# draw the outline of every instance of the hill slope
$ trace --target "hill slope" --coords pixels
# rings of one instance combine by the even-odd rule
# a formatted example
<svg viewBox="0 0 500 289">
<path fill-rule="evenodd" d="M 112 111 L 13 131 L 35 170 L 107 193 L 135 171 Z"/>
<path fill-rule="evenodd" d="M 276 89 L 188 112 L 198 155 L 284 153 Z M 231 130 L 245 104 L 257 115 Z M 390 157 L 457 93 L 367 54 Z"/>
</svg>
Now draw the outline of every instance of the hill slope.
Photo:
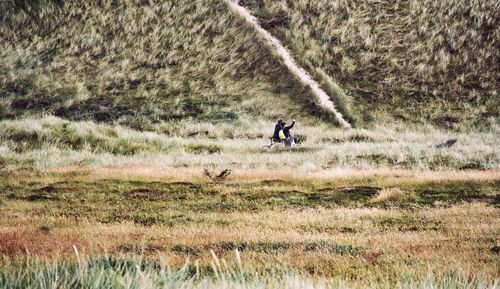
<svg viewBox="0 0 500 289">
<path fill-rule="evenodd" d="M 238 21 L 222 2 L 211 0 L 148 3 L 143 1 L 112 1 L 107 4 L 68 2 L 58 13 L 50 12 L 54 19 L 45 25 L 36 24 L 38 20 L 29 17 L 22 11 L 7 11 L 1 16 L 4 24 L 0 31 L 1 44 L 0 51 L 0 88 L 2 119 L 25 115 L 49 113 L 74 120 L 91 119 L 98 121 L 119 123 L 143 129 L 157 122 L 193 118 L 203 121 L 232 121 L 243 115 L 273 118 L 291 114 L 320 113 L 292 78 L 256 39 L 254 32 Z"/>
<path fill-rule="evenodd" d="M 500 87 L 500 51 L 498 47 L 500 40 L 500 2 L 492 0 L 482 1 L 434 1 L 430 0 L 388 1 L 339 0 L 307 1 L 244 0 L 239 2 L 253 11 L 262 24 L 289 47 L 304 67 L 319 68 L 338 81 L 354 100 L 356 108 L 366 120 L 381 113 L 408 121 L 421 119 L 444 125 L 480 123 L 490 116 L 498 120 L 500 101 L 498 94 Z"/>
<path fill-rule="evenodd" d="M 25 11 L 9 7 L 7 2 L 1 3 L 0 50 L 0 114 L 1 119 L 46 114 L 52 114 L 72 120 L 91 120 L 125 125 L 145 130 L 165 121 L 190 119 L 213 122 L 234 121 L 242 117 L 270 119 L 292 115 L 311 120 L 318 116 L 327 117 L 313 102 L 308 94 L 260 41 L 253 30 L 229 11 L 222 1 L 211 0 L 193 1 L 143 1 L 122 0 L 88 2 L 66 1 L 60 11 L 43 1 L 41 10 Z M 264 27 L 283 42 L 297 60 L 330 94 L 335 93 L 328 79 L 333 77 L 349 95 L 338 103 L 350 121 L 360 120 L 360 124 L 397 119 L 413 122 L 430 122 L 445 126 L 482 125 L 488 118 L 498 122 L 500 53 L 497 47 L 500 37 L 497 1 L 470 2 L 460 0 L 443 3 L 427 1 L 296 1 L 247 0 L 238 2 L 252 11 Z"/>
</svg>

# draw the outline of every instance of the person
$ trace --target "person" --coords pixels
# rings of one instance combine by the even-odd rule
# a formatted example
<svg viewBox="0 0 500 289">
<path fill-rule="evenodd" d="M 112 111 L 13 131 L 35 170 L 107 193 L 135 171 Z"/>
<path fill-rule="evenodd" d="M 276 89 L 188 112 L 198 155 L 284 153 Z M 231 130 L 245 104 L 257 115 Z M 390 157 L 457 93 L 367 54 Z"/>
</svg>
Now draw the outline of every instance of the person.
<svg viewBox="0 0 500 289">
<path fill-rule="evenodd" d="M 275 126 L 273 136 L 273 141 L 276 142 L 281 142 L 282 140 L 280 136 L 280 133 L 283 133 L 284 124 L 286 124 L 280 118 Z"/>
<path fill-rule="evenodd" d="M 284 141 L 285 145 L 290 147 L 291 146 L 294 144 L 294 140 L 293 136 L 290 131 L 294 126 L 295 124 L 295 118 L 292 122 L 292 124 L 288 126 L 284 126 L 287 124 L 283 122 L 283 128 L 282 132 L 283 132 L 285 138 Z"/>
<path fill-rule="evenodd" d="M 284 122 L 282 122 L 283 126 L 283 132 L 285 136 L 285 138 L 290 138 L 292 136 L 290 130 L 294 127 L 295 123 L 295 119 L 291 122 L 293 123 L 289 126 L 284 126 L 287 124 Z"/>
</svg>

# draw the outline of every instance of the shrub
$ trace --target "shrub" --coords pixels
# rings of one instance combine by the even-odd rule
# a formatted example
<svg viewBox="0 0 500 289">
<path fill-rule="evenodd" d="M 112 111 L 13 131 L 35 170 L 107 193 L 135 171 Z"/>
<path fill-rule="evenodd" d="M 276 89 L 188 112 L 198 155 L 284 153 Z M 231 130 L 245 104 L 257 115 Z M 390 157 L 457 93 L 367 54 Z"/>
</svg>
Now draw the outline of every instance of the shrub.
<svg viewBox="0 0 500 289">
<path fill-rule="evenodd" d="M 222 151 L 222 147 L 214 144 L 191 144 L 186 147 L 186 150 L 194 154 L 210 154 L 219 153 Z"/>
</svg>

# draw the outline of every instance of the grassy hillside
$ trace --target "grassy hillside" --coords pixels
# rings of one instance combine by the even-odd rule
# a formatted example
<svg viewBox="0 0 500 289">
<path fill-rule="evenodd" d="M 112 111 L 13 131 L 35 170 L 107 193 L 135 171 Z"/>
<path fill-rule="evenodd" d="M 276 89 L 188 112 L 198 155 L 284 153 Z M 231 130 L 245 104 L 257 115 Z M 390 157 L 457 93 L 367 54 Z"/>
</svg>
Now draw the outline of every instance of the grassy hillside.
<svg viewBox="0 0 500 289">
<path fill-rule="evenodd" d="M 342 87 L 354 100 L 354 106 L 365 120 L 384 114 L 406 121 L 425 120 L 438 124 L 450 126 L 478 123 L 489 117 L 498 120 L 500 101 L 498 94 L 500 86 L 500 52 L 498 45 L 500 38 L 500 3 L 494 0 L 480 1 L 455 0 L 451 1 L 416 0 L 400 1 L 351 1 L 339 0 L 307 1 L 244 0 L 239 2 L 251 9 L 265 27 L 284 42 L 294 53 L 299 61 L 306 67 L 320 69 L 339 82 Z"/>
<path fill-rule="evenodd" d="M 244 115 L 276 119 L 291 114 L 315 114 L 316 109 L 305 93 L 257 41 L 252 31 L 236 21 L 222 2 L 213 0 L 195 1 L 123 1 L 69 1 L 59 10 L 49 9 L 51 5 L 45 4 L 31 16 L 20 9 L 13 9 L 3 2 L 0 32 L 0 110 L 4 118 L 48 113 L 74 120 L 93 120 L 103 122 L 113 122 L 143 129 L 155 123 L 192 118 L 202 121 L 233 121 Z"/>
<path fill-rule="evenodd" d="M 211 0 L 193 1 L 65 1 L 61 9 L 55 9 L 44 0 L 37 10 L 14 8 L 9 0 L 0 4 L 0 115 L 2 119 L 45 114 L 52 114 L 73 120 L 92 120 L 125 125 L 140 129 L 149 129 L 158 123 L 189 118 L 199 121 L 234 121 L 242 117 L 270 119 L 290 115 L 305 117 L 322 115 L 307 94 L 259 41 L 252 30 L 229 11 L 222 1 Z M 348 1 L 288 1 L 247 0 L 239 2 L 254 12 L 265 28 L 282 40 L 301 64 L 332 94 L 338 94 L 338 88 L 328 80 L 331 76 L 349 95 L 340 94 L 339 107 L 351 121 L 358 119 L 362 125 L 377 120 L 429 121 L 436 124 L 450 126 L 484 124 L 486 119 L 498 121 L 499 57 L 498 42 L 500 38 L 497 1 L 409 1 L 382 2 Z"/>
</svg>

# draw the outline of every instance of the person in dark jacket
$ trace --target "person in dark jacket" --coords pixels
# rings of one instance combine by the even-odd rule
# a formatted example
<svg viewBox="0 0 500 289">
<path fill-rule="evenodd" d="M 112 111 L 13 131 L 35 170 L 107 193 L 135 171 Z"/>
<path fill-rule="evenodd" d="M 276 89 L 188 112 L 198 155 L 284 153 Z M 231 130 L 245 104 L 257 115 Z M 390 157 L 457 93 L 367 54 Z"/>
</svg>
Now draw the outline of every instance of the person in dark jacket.
<svg viewBox="0 0 500 289">
<path fill-rule="evenodd" d="M 285 127 L 286 123 L 283 123 L 283 135 L 285 138 L 283 141 L 286 147 L 292 147 L 294 144 L 294 140 L 292 135 L 290 131 L 294 126 L 295 124 L 295 120 L 293 120 L 291 125 Z"/>
<path fill-rule="evenodd" d="M 284 126 L 287 124 L 284 122 L 282 122 L 283 126 L 283 132 L 285 136 L 286 139 L 287 137 L 287 139 L 291 137 L 291 135 L 290 130 L 294 127 L 295 123 L 295 120 L 293 120 L 291 125 L 289 126 Z"/>
<path fill-rule="evenodd" d="M 279 135 L 281 130 L 283 130 L 284 126 L 285 123 L 280 119 L 275 126 L 273 136 L 273 141 L 276 142 L 281 142 L 280 136 Z"/>
</svg>

